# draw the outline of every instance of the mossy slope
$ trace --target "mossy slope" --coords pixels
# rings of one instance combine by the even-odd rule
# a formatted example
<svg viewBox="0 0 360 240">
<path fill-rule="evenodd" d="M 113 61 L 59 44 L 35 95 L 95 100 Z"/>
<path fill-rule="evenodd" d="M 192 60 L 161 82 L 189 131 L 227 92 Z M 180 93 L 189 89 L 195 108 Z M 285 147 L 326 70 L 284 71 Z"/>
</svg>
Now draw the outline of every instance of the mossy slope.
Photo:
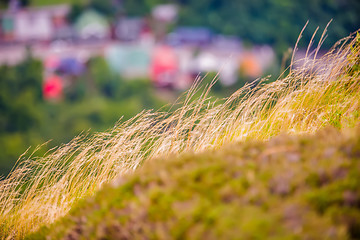
<svg viewBox="0 0 360 240">
<path fill-rule="evenodd" d="M 173 159 L 162 159 L 151 161 L 135 173 L 121 178 L 101 190 L 93 197 L 83 201 L 74 208 L 69 215 L 31 235 L 26 239 L 353 239 L 360 238 L 360 127 L 341 133 L 331 128 L 325 129 L 312 136 L 293 136 L 281 135 L 267 142 L 250 141 L 226 146 L 218 150 L 205 152 L 201 154 L 186 154 Z"/>
</svg>

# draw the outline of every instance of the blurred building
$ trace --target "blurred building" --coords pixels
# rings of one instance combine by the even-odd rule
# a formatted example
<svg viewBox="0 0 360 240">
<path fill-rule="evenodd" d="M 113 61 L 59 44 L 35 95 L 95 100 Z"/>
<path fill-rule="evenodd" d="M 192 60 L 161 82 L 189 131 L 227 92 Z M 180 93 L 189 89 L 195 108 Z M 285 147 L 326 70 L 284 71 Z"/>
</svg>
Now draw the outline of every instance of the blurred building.
<svg viewBox="0 0 360 240">
<path fill-rule="evenodd" d="M 178 57 L 174 49 L 168 46 L 162 45 L 164 46 L 159 46 L 155 48 L 152 55 L 151 64 L 151 79 L 156 86 L 161 87 L 174 87 L 178 79 L 179 69 L 179 64 Z"/>
<path fill-rule="evenodd" d="M 176 20 L 178 13 L 178 7 L 174 4 L 160 4 L 152 9 L 152 15 L 155 20 L 168 23 L 174 22 Z"/>
<path fill-rule="evenodd" d="M 61 29 L 68 26 L 66 19 L 66 17 L 70 10 L 70 5 L 54 5 L 54 6 L 31 8 L 27 8 L 9 9 L 0 13 L 1 29 L 0 40 L 3 42 L 19 42 L 23 43 L 35 41 L 50 41 L 58 34 L 57 32 Z"/>
<path fill-rule="evenodd" d="M 141 35 L 146 29 L 145 22 L 143 18 L 121 18 L 115 23 L 114 32 L 115 38 L 122 41 L 136 41 L 140 39 Z"/>
<path fill-rule="evenodd" d="M 124 77 L 129 79 L 134 78 L 145 78 L 149 76 L 150 59 L 151 51 L 149 48 L 132 44 L 115 44 L 109 46 L 105 51 L 105 58 L 107 61 L 109 66 L 112 71 L 119 74 Z"/>
<path fill-rule="evenodd" d="M 110 32 L 110 25 L 107 20 L 106 17 L 97 12 L 93 10 L 87 10 L 81 14 L 76 21 L 74 25 L 75 30 L 78 38 L 81 40 L 105 40 L 109 39 L 111 35 Z"/>
<path fill-rule="evenodd" d="M 187 45 L 201 47 L 207 46 L 211 44 L 213 39 L 213 34 L 211 30 L 207 28 L 203 27 L 180 27 L 178 28 L 177 28 L 172 32 L 167 35 L 167 39 L 166 40 L 169 45 L 176 46 Z"/>
<path fill-rule="evenodd" d="M 204 27 L 176 27 L 171 33 L 167 32 L 169 24 L 175 24 L 179 9 L 174 4 L 162 4 L 155 7 L 152 11 L 151 17 L 120 17 L 110 23 L 107 17 L 96 11 L 91 9 L 84 10 L 76 19 L 74 23 L 68 23 L 67 17 L 71 9 L 70 5 L 55 5 L 46 7 L 28 8 L 20 8 L 16 0 L 12 0 L 8 10 L 0 12 L 0 64 L 17 64 L 26 57 L 26 46 L 29 45 L 33 56 L 43 60 L 45 68 L 44 79 L 59 73 L 63 83 L 69 77 L 82 75 L 86 70 L 86 62 L 93 57 L 101 56 L 105 58 L 112 71 L 126 78 L 150 78 L 155 86 L 185 89 L 191 85 L 195 77 L 208 72 L 217 72 L 222 85 L 232 85 L 237 81 L 239 71 L 246 77 L 254 79 L 260 76 L 272 65 L 275 55 L 270 46 L 256 46 L 251 49 L 244 50 L 241 41 L 236 37 L 219 35 L 215 35 L 211 29 Z M 49 81 L 49 86 L 57 86 L 57 81 Z"/>
<path fill-rule="evenodd" d="M 244 75 L 253 79 L 257 78 L 264 74 L 264 73 L 267 69 L 271 68 L 274 63 L 275 58 L 275 54 L 273 50 L 270 46 L 264 45 L 262 46 L 256 46 L 251 49 L 248 50 L 243 52 L 244 53 L 240 55 L 239 64 L 239 71 Z"/>
</svg>

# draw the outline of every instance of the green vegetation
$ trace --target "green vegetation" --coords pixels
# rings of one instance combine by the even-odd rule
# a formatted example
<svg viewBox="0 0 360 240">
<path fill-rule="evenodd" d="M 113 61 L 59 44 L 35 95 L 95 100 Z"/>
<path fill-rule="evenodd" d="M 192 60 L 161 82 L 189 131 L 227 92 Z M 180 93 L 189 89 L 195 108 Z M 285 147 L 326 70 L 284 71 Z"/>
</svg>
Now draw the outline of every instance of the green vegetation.
<svg viewBox="0 0 360 240">
<path fill-rule="evenodd" d="M 41 88 L 41 73 L 42 67 L 39 61 L 29 59 L 15 67 L 3 66 L 0 67 L 0 160 L 0 173 L 1 175 L 9 172 L 18 156 L 25 151 L 27 147 L 33 144 L 38 145 L 46 140 L 41 138 L 36 130 L 40 124 L 41 114 L 39 111 L 39 103 L 42 97 Z"/>
<path fill-rule="evenodd" d="M 105 60 L 100 57 L 89 60 L 87 73 L 83 76 L 71 78 L 73 85 L 65 90 L 64 101 L 56 103 L 47 102 L 42 98 L 43 67 L 40 61 L 30 57 L 23 62 L 15 66 L 0 66 L 0 176 L 6 176 L 13 167 L 17 159 L 31 146 L 30 153 L 39 145 L 51 140 L 36 152 L 35 156 L 43 156 L 47 150 L 68 142 L 74 137 L 85 131 L 92 132 L 104 131 L 112 127 L 117 120 L 126 121 L 133 117 L 144 109 L 160 109 L 166 110 L 170 107 L 162 107 L 167 103 L 177 98 L 180 93 L 175 91 L 166 93 L 171 96 L 167 98 L 161 97 L 161 91 L 155 89 L 149 79 L 140 79 L 126 80 L 111 72 Z M 220 98 L 229 95 L 237 87 L 235 86 L 225 88 L 218 83 L 212 94 Z M 211 81 L 209 76 L 204 81 Z"/>
<path fill-rule="evenodd" d="M 250 141 L 227 145 L 219 149 L 198 154 L 186 153 L 176 157 L 161 158 L 147 163 L 135 173 L 118 178 L 98 192 L 95 196 L 82 201 L 73 208 L 67 216 L 48 226 L 44 226 L 37 233 L 29 235 L 26 239 L 204 239 L 359 239 L 360 232 L 360 127 L 341 133 L 333 128 L 326 128 L 314 135 L 296 136 L 280 135 L 266 142 Z"/>
<path fill-rule="evenodd" d="M 304 33 L 303 38 L 305 44 L 309 43 L 312 36 L 312 34 L 318 26 L 323 29 L 332 18 L 333 20 L 331 27 L 327 33 L 328 35 L 325 46 L 329 48 L 340 38 L 356 31 L 359 27 L 360 17 L 358 13 L 360 10 L 360 2 L 356 0 L 343 1 L 327 0 L 304 0 L 300 1 L 286 0 L 259 0 L 255 1 L 239 0 L 177 0 L 181 7 L 179 19 L 179 24 L 190 25 L 200 25 L 209 26 L 217 32 L 238 36 L 244 40 L 254 44 L 270 44 L 276 48 L 278 54 L 282 54 L 288 47 L 292 47 L 305 23 L 309 20 L 308 31 Z"/>
<path fill-rule="evenodd" d="M 10 174 L 0 182 L 0 238 L 4 239 L 81 238 L 180 238 L 232 239 L 241 236 L 246 239 L 299 239 L 303 238 L 360 239 L 360 197 L 359 187 L 360 129 L 359 124 L 360 116 L 360 35 L 348 37 L 319 60 L 315 60 L 321 46 L 312 51 L 311 45 L 303 66 L 296 69 L 289 68 L 285 76 L 270 84 L 256 83 L 246 85 L 227 98 L 216 102 L 209 97 L 211 87 L 218 88 L 215 79 L 201 92 L 198 81 L 179 107 L 163 112 L 142 109 L 156 109 L 163 104 L 156 96 L 148 80 L 127 82 L 112 74 L 107 68 L 103 59 L 95 59 L 89 62 L 88 75 L 73 79 L 76 84 L 66 92 L 66 101 L 56 104 L 43 102 L 41 94 L 42 67 L 40 62 L 29 57 L 26 61 L 15 67 L 0 66 L 0 170 L 6 175 L 18 156 L 30 145 L 35 146 L 52 138 L 57 139 L 36 153 L 23 156 Z M 294 42 L 300 29 L 309 18 L 309 33 L 317 26 L 323 27 L 330 19 L 334 18 L 327 40 L 330 45 L 338 38 L 356 30 L 359 19 L 360 3 L 355 0 L 254 1 L 218 0 L 209 1 L 177 0 L 180 7 L 179 25 L 206 25 L 218 32 L 238 36 L 247 42 L 272 44 L 279 54 Z M 123 0 L 124 8 L 117 9 L 111 5 L 112 1 L 95 0 L 85 1 L 72 1 L 73 9 L 69 18 L 74 19 L 87 7 L 94 8 L 111 19 L 121 15 L 148 15 L 155 4 L 168 2 L 161 0 Z M 74 136 L 91 127 L 93 131 L 104 131 L 122 115 L 126 117 L 113 128 L 104 132 L 79 136 L 70 141 Z M 41 0 L 22 0 L 23 4 L 43 5 L 49 2 Z M 304 40 L 308 42 L 312 35 L 304 33 Z M 4 7 L 8 1 L 0 0 L 0 8 Z M 52 3 L 69 2 L 60 0 Z"/>
<path fill-rule="evenodd" d="M 42 147 L 35 155 L 41 156 L 49 149 L 70 141 L 75 136 L 84 131 L 94 132 L 109 129 L 123 115 L 122 121 L 126 121 L 144 109 L 157 109 L 163 106 L 167 101 L 156 96 L 155 90 L 149 79 L 138 79 L 131 81 L 125 80 L 110 71 L 104 59 L 100 58 L 92 59 L 88 64 L 88 71 L 86 75 L 72 79 L 73 86 L 65 90 L 65 96 L 64 101 L 58 103 L 44 102 L 42 95 L 43 67 L 40 61 L 30 57 L 23 62 L 15 66 L 0 66 L 0 175 L 7 175 L 19 157 L 29 146 L 33 147 L 30 152 L 38 145 L 51 140 L 47 145 Z M 89 79 L 95 79 L 91 83 Z"/>
<path fill-rule="evenodd" d="M 133 172 L 145 163 L 153 161 L 155 158 L 170 159 L 182 154 L 207 152 L 232 143 L 259 140 L 267 140 L 282 133 L 297 135 L 314 133 L 327 126 L 343 129 L 352 128 L 359 124 L 360 100 L 360 74 L 357 70 L 360 50 L 359 36 L 351 36 L 319 60 L 309 62 L 305 61 L 302 68 L 290 70 L 287 76 L 269 84 L 247 85 L 217 104 L 209 98 L 209 92 L 215 80 L 204 90 L 200 96 L 193 99 L 199 89 L 199 81 L 195 84 L 180 107 L 172 112 L 162 112 L 144 111 L 128 121 L 120 123 L 109 131 L 95 134 L 89 137 L 80 136 L 39 158 L 24 159 L 0 185 L 0 237 L 18 239 L 46 224 L 51 223 L 67 214 L 70 208 L 80 200 L 93 195 L 104 185 L 122 176 Z M 357 176 L 352 172 L 358 170 L 356 162 L 350 167 L 351 173 L 344 184 L 350 193 L 344 194 L 351 199 L 357 199 L 358 195 L 349 190 L 357 189 Z M 254 216 L 254 221 L 270 233 L 270 220 L 266 221 L 266 215 L 251 208 L 248 215 Z M 287 181 L 273 179 L 275 185 L 267 189 L 281 195 L 293 192 L 280 184 Z M 301 160 L 300 151 L 290 149 L 296 153 L 285 157 L 292 162 L 306 162 L 316 165 L 318 160 L 313 158 Z M 168 205 L 158 198 L 155 190 L 155 198 L 163 209 L 165 220 Z M 319 211 L 325 211 L 327 198 L 321 197 L 318 205 Z M 335 238 L 344 236 L 346 230 L 334 229 Z M 282 170 L 290 173 L 298 171 L 288 166 L 283 168 L 277 165 Z M 284 152 L 283 145 L 280 141 L 276 151 Z M 331 187 L 329 196 L 335 197 L 331 202 L 338 200 Z M 313 224 L 328 222 L 317 217 Z M 356 145 L 353 158 L 357 158 L 357 142 L 350 143 Z M 353 151 L 348 154 L 340 158 L 351 158 Z M 201 214 L 205 214 L 199 209 L 197 218 L 201 220 Z M 129 224 L 135 227 L 139 218 Z M 225 222 L 225 226 L 231 226 L 233 222 Z M 279 228 L 279 234 L 288 234 Z M 176 175 L 176 171 L 164 174 Z M 314 200 L 319 196 L 317 192 L 313 196 Z M 249 234 L 257 234 L 250 229 Z M 329 144 L 334 137 L 330 135 Z M 254 154 L 249 150 L 246 154 Z M 256 169 L 256 161 L 252 161 Z M 277 177 L 277 171 L 272 176 Z"/>
<path fill-rule="evenodd" d="M 71 4 L 75 2 L 85 2 L 82 0 L 53 0 L 49 1 L 45 0 L 30 0 L 30 4 L 33 6 L 43 6 L 59 4 Z"/>
</svg>

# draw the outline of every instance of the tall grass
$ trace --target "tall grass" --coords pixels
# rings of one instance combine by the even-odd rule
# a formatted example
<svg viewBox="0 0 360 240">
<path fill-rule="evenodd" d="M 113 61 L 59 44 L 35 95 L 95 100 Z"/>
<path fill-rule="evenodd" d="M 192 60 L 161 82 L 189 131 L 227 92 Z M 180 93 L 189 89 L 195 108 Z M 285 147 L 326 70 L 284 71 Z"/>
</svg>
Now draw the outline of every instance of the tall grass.
<svg viewBox="0 0 360 240">
<path fill-rule="evenodd" d="M 302 67 L 290 70 L 286 77 L 281 77 L 271 84 L 253 83 L 240 89 L 228 98 L 217 104 L 208 97 L 209 92 L 216 79 L 201 93 L 198 80 L 194 85 L 180 107 L 172 113 L 147 111 L 142 112 L 130 120 L 123 123 L 119 123 L 111 130 L 91 136 L 78 136 L 69 143 L 51 151 L 42 158 L 29 158 L 21 161 L 8 177 L 0 183 L 0 238 L 21 238 L 29 232 L 37 229 L 40 225 L 50 223 L 67 213 L 73 204 L 80 199 L 93 194 L 105 183 L 122 174 L 134 171 L 145 161 L 164 155 L 170 159 L 173 155 L 188 151 L 197 152 L 217 148 L 227 143 L 249 139 L 267 139 L 282 132 L 295 134 L 312 133 L 327 125 L 333 125 L 339 128 L 354 126 L 360 119 L 360 94 L 359 59 L 360 50 L 359 37 L 350 36 L 340 42 L 327 54 L 320 59 L 315 60 L 320 44 L 312 54 L 308 53 Z M 201 96 L 193 99 L 200 90 Z"/>
</svg>

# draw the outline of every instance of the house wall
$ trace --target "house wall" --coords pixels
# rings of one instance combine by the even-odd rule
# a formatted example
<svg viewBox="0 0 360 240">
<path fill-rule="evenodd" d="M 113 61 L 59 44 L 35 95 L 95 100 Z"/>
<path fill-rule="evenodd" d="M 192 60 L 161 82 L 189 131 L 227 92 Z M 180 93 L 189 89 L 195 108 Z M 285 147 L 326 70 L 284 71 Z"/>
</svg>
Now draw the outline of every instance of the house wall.
<svg viewBox="0 0 360 240">
<path fill-rule="evenodd" d="M 46 13 L 33 13 L 24 11 L 16 14 L 14 20 L 15 18 L 15 23 L 14 36 L 17 40 L 21 41 L 42 40 L 47 41 L 45 40 L 50 40 L 54 33 L 54 30 L 52 24 L 52 20 L 50 15 Z"/>
</svg>

